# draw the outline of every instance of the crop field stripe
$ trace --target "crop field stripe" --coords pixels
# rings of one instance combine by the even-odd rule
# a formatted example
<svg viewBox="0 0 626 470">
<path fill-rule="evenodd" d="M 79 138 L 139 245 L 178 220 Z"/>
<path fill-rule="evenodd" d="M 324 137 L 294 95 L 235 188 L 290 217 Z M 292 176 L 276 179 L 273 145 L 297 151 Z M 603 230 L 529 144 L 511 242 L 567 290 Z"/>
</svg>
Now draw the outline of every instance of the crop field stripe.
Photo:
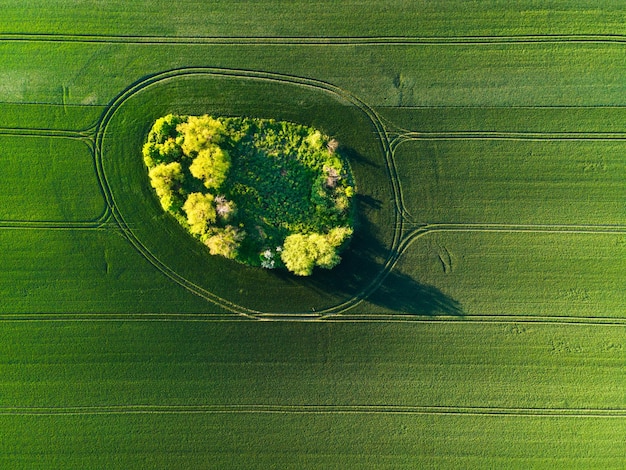
<svg viewBox="0 0 626 470">
<path fill-rule="evenodd" d="M 243 413 L 250 414 L 270 413 L 275 414 L 397 414 L 464 415 L 483 416 L 487 415 L 549 417 L 596 418 L 626 418 L 626 409 L 576 408 L 530 408 L 427 406 L 383 405 L 260 405 L 128 405 L 106 406 L 52 407 L 12 407 L 0 408 L 0 415 L 103 415 L 126 414 L 216 414 L 220 413 L 233 414 Z"/>
<path fill-rule="evenodd" d="M 106 198 L 105 188 L 102 186 L 100 178 L 97 178 L 96 182 L 105 202 L 103 213 L 93 220 L 64 222 L 38 221 L 0 220 L 0 229 L 8 228 L 15 229 L 21 228 L 26 229 L 53 229 L 57 230 L 78 229 L 88 229 L 101 228 L 109 223 L 112 215 L 111 209 Z M 18 128 L 0 128 L 0 136 L 4 135 L 14 137 L 37 138 L 50 138 L 67 139 L 81 142 L 86 145 L 93 160 L 94 170 L 97 175 L 98 167 L 95 154 L 95 142 L 94 137 L 89 135 L 90 129 L 80 131 L 68 130 L 40 129 Z"/>
<path fill-rule="evenodd" d="M 529 35 L 473 36 L 356 36 L 319 37 L 313 36 L 288 37 L 254 36 L 247 37 L 199 36 L 165 36 L 103 35 L 12 33 L 0 33 L 0 41 L 15 42 L 56 42 L 79 43 L 168 45 L 310 45 L 365 45 L 369 46 L 384 45 L 465 45 L 504 44 L 571 43 L 592 44 L 596 43 L 617 44 L 626 44 L 626 35 L 612 34 L 590 35 Z"/>
</svg>

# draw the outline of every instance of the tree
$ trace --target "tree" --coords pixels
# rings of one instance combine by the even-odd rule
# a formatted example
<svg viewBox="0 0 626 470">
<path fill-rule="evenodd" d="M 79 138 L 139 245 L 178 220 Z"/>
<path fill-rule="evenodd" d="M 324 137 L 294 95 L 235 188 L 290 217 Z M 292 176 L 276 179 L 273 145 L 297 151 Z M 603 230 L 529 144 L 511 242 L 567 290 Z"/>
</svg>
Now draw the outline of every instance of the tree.
<svg viewBox="0 0 626 470">
<path fill-rule="evenodd" d="M 224 125 L 218 120 L 206 115 L 202 116 L 189 116 L 186 121 L 177 126 L 177 130 L 183 139 L 181 147 L 183 151 L 187 155 L 192 156 L 208 146 L 212 143 L 215 144 L 221 141 L 224 130 Z"/>
<path fill-rule="evenodd" d="M 301 276 L 307 276 L 311 275 L 315 266 L 321 267 L 325 269 L 331 269 L 339 263 L 341 258 L 339 256 L 336 249 L 338 245 L 333 244 L 327 235 L 317 233 L 305 234 L 296 233 L 286 237 L 281 254 L 281 258 L 286 267 L 295 274 Z M 332 241 L 337 242 L 334 238 Z"/>
<path fill-rule="evenodd" d="M 209 250 L 212 255 L 220 255 L 230 259 L 237 258 L 240 241 L 245 237 L 245 233 L 229 225 L 223 229 L 217 228 L 211 228 L 204 241 Z"/>
<path fill-rule="evenodd" d="M 148 142 L 162 144 L 170 138 L 175 138 L 177 135 L 177 128 L 179 124 L 185 122 L 185 118 L 177 115 L 170 114 L 156 120 L 148 136 Z"/>
<path fill-rule="evenodd" d="M 210 188 L 219 188 L 225 180 L 231 163 L 229 153 L 216 145 L 213 144 L 199 151 L 189 168 L 190 171 L 193 176 L 203 181 L 205 187 Z"/>
<path fill-rule="evenodd" d="M 149 176 L 152 187 L 154 188 L 164 209 L 167 210 L 171 207 L 174 192 L 183 180 L 182 168 L 180 162 L 173 162 L 168 164 L 162 163 L 157 165 L 149 170 Z"/>
<path fill-rule="evenodd" d="M 187 222 L 190 228 L 190 232 L 194 234 L 201 235 L 206 233 L 210 225 L 214 223 L 216 219 L 216 212 L 213 204 L 214 198 L 211 194 L 193 193 L 189 195 L 182 208 L 187 215 Z"/>
</svg>

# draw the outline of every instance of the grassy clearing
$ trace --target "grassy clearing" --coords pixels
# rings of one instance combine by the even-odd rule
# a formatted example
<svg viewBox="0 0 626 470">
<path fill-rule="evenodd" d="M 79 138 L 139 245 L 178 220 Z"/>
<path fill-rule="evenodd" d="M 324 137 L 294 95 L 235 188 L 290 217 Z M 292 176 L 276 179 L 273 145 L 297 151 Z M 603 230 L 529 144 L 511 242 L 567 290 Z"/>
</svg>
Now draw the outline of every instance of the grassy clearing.
<svg viewBox="0 0 626 470">
<path fill-rule="evenodd" d="M 459 141 L 443 140 L 408 141 L 400 144 L 394 154 L 400 180 L 405 205 L 413 220 L 418 222 L 539 224 L 610 225 L 626 223 L 626 211 L 624 207 L 626 199 L 626 166 L 624 162 L 626 141 L 525 141 L 468 139 Z"/>
<path fill-rule="evenodd" d="M 0 196 L 3 202 L 0 206 L 0 221 L 78 221 L 95 220 L 103 214 L 105 207 L 104 200 L 95 174 L 93 157 L 87 143 L 76 140 L 53 138 L 22 136 L 0 136 Z"/>
<path fill-rule="evenodd" d="M 626 267 L 626 234 L 581 233 L 475 232 L 433 232 L 416 240 L 403 255 L 397 266 L 398 271 L 418 280 L 422 284 L 435 286 L 445 294 L 460 303 L 463 311 L 469 315 L 513 315 L 548 316 L 623 317 L 626 299 L 622 285 L 623 274 Z M 396 307 L 414 313 L 422 313 L 407 303 L 412 297 L 410 291 L 396 299 Z"/>
<path fill-rule="evenodd" d="M 495 457 L 506 464 L 541 465 L 549 460 L 565 466 L 611 464 L 621 459 L 623 418 L 564 416 L 487 416 L 480 413 L 459 415 L 346 412 L 353 405 L 434 406 L 537 409 L 567 408 L 584 410 L 624 408 L 624 327 L 538 324 L 422 323 L 318 323 L 74 322 L 1 323 L 0 357 L 2 372 L 0 408 L 43 407 L 104 407 L 104 415 L 2 416 L 1 459 L 15 467 L 47 462 L 68 466 L 157 467 L 165 462 L 183 468 L 209 461 L 218 466 L 266 466 L 270 459 L 278 466 L 340 467 L 359 465 L 489 466 Z M 129 414 L 105 412 L 107 405 L 171 405 L 169 412 Z M 221 405 L 239 405 L 244 414 L 228 407 L 225 412 L 177 413 L 177 406 Z M 307 405 L 329 405 L 325 413 L 305 412 Z M 252 405 L 270 405 L 270 413 L 254 412 Z"/>
</svg>

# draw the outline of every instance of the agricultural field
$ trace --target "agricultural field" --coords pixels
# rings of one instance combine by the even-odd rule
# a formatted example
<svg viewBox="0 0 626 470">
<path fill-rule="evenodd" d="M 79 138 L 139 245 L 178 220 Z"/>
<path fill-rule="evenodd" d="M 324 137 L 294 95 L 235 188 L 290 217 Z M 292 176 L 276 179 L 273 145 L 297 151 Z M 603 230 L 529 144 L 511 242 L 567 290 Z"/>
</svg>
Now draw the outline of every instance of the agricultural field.
<svg viewBox="0 0 626 470">
<path fill-rule="evenodd" d="M 428 1 L 329 1 L 201 2 L 134 1 L 4 0 L 0 22 L 0 304 L 0 467 L 12 468 L 625 468 L 626 454 L 626 6 L 616 0 Z M 162 208 L 150 185 L 141 150 L 154 120 L 171 113 L 273 119 L 307 125 L 341 141 L 357 184 L 357 229 L 340 265 L 305 278 L 247 266 L 211 254 Z"/>
</svg>

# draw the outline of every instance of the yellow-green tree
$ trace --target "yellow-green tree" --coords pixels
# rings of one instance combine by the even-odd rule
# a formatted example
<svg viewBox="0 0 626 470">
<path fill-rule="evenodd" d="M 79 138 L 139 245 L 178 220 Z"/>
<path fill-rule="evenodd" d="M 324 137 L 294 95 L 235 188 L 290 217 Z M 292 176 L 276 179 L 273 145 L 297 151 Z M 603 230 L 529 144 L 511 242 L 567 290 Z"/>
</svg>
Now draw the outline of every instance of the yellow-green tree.
<svg viewBox="0 0 626 470">
<path fill-rule="evenodd" d="M 152 187 L 154 188 L 163 208 L 167 210 L 171 207 L 173 196 L 177 186 L 182 182 L 183 178 L 181 163 L 173 162 L 168 164 L 162 163 L 157 165 L 149 170 L 149 176 Z"/>
<path fill-rule="evenodd" d="M 285 240 L 281 254 L 281 258 L 287 269 L 300 276 L 307 276 L 311 275 L 315 266 L 318 266 L 325 269 L 330 269 L 337 265 L 341 259 L 337 252 L 338 247 L 351 235 L 352 231 L 346 227 L 339 227 L 326 234 L 313 233 L 309 234 L 293 234 L 288 236 Z"/>
<path fill-rule="evenodd" d="M 182 123 L 177 126 L 177 130 L 183 139 L 181 145 L 183 152 L 187 155 L 192 156 L 197 153 L 206 148 L 211 144 L 215 144 L 221 141 L 224 131 L 224 125 L 218 120 L 206 115 L 202 116 L 189 116 L 186 122 Z"/>
<path fill-rule="evenodd" d="M 225 180 L 231 163 L 230 157 L 227 151 L 214 144 L 211 144 L 199 151 L 189 168 L 190 171 L 193 176 L 203 181 L 205 187 L 210 188 L 219 188 Z"/>
<path fill-rule="evenodd" d="M 199 235 L 205 234 L 209 228 L 216 220 L 216 213 L 214 205 L 214 198 L 211 194 L 191 193 L 185 202 L 182 208 L 187 215 L 187 222 L 189 225 L 191 233 Z"/>
</svg>

